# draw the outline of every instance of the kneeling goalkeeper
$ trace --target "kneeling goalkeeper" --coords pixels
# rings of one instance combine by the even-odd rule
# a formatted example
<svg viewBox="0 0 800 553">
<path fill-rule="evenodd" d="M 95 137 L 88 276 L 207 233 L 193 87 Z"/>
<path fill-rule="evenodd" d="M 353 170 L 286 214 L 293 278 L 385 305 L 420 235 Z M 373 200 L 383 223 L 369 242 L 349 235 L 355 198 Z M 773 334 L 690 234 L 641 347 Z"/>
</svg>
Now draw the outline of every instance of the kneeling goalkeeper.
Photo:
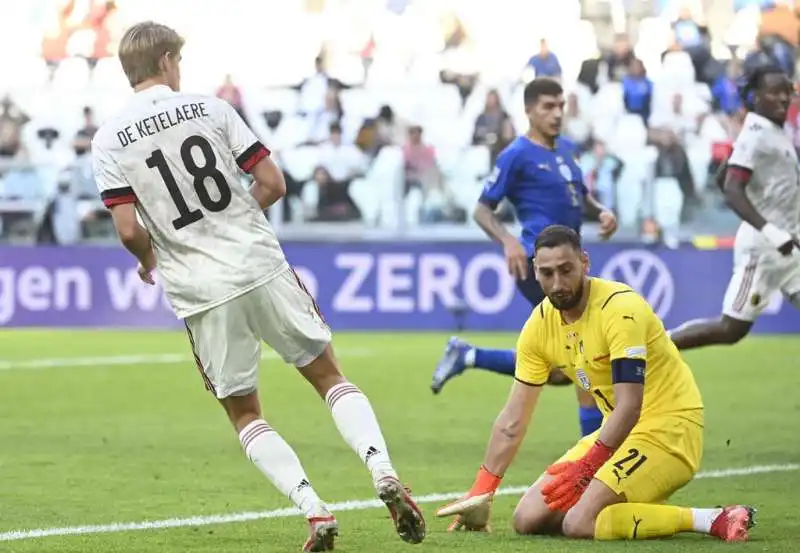
<svg viewBox="0 0 800 553">
<path fill-rule="evenodd" d="M 664 329 L 664 325 L 641 296 L 624 284 L 587 276 L 589 261 L 576 232 L 564 226 L 550 226 L 539 235 L 535 245 L 535 273 L 547 297 L 533 312 L 518 339 L 516 376 L 509 398 L 494 426 L 484 461 L 468 495 L 438 510 L 437 516 L 458 515 L 449 529 L 488 530 L 491 501 L 519 447 L 550 371 L 557 368 L 596 398 L 605 419 L 600 429 L 579 441 L 532 485 L 517 505 L 512 526 L 519 534 L 561 534 L 573 538 L 605 540 L 657 538 L 688 531 L 709 534 L 725 541 L 745 541 L 754 522 L 753 508 L 739 505 L 710 509 L 686 508 L 661 504 L 693 478 L 699 468 L 703 446 L 703 403 L 692 373 Z"/>
</svg>

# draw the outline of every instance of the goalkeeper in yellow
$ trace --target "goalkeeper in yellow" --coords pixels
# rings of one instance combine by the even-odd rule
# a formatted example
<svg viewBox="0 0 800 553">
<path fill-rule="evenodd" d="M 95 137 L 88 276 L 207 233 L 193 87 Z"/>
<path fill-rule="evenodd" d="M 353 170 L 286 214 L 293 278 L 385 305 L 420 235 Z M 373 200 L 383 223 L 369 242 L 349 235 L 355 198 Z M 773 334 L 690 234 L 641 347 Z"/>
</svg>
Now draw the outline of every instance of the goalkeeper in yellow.
<svg viewBox="0 0 800 553">
<path fill-rule="evenodd" d="M 694 478 L 702 458 L 704 413 L 701 396 L 691 371 L 663 329 L 663 324 L 641 296 L 624 284 L 586 276 L 590 265 L 577 234 L 565 226 L 548 226 L 535 242 L 535 272 L 547 297 L 532 313 L 518 339 L 515 381 L 506 404 L 494 424 L 485 457 L 469 494 L 437 511 L 438 516 L 458 515 L 449 529 L 488 530 L 490 505 L 503 476 L 515 457 L 550 371 L 559 368 L 580 387 L 593 394 L 605 418 L 600 430 L 582 439 L 531 486 L 516 507 L 512 525 L 519 534 L 562 534 L 568 537 L 601 540 L 647 539 L 689 532 L 709 534 L 726 541 L 745 541 L 754 522 L 754 508 L 739 505 L 703 509 L 672 506 L 661 503 Z"/>
</svg>

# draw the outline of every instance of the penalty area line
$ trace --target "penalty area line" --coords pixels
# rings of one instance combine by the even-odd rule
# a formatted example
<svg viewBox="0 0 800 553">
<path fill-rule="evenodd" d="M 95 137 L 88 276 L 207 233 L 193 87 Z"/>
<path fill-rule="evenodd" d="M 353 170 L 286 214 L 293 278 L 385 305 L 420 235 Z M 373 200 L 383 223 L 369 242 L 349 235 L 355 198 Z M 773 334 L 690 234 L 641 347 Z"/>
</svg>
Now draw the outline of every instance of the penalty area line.
<svg viewBox="0 0 800 553">
<path fill-rule="evenodd" d="M 300 512 L 292 507 L 258 512 L 247 512 L 136 522 L 22 530 L 0 533 L 0 541 L 14 541 L 59 536 L 85 535 L 189 527 L 193 527 L 299 516 Z M 800 464 L 782 464 L 778 465 L 763 465 L 707 471 L 698 473 L 695 479 L 724 478 L 800 470 Z M 383 503 L 375 498 L 368 500 L 353 500 L 329 504 L 330 509 L 335 513 L 340 512 L 362 510 L 384 507 Z M 436 503 L 456 499 L 463 496 L 463 492 L 457 492 L 430 494 L 414 498 L 419 503 Z M 529 486 L 517 486 L 498 489 L 497 495 L 520 495 L 527 490 Z"/>
</svg>

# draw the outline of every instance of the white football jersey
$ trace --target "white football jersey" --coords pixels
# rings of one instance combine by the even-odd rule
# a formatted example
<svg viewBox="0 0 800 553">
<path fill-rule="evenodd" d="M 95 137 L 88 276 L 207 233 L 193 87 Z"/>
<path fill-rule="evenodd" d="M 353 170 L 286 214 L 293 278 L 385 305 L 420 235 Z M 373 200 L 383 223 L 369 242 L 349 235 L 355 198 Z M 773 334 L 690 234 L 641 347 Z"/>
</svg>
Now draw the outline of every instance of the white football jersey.
<svg viewBox="0 0 800 553">
<path fill-rule="evenodd" d="M 733 151 L 728 161 L 729 166 L 741 167 L 752 171 L 752 177 L 745 189 L 747 195 L 756 210 L 769 222 L 793 235 L 800 236 L 800 171 L 797 154 L 790 139 L 786 135 L 781 127 L 757 114 L 750 112 L 746 116 L 742 129 L 733 146 Z M 743 223 L 737 236 L 744 240 L 751 239 L 754 245 L 774 249 L 768 242 L 747 223 Z"/>
<path fill-rule="evenodd" d="M 229 104 L 217 98 L 176 92 L 165 86 L 154 86 L 136 94 L 117 116 L 103 124 L 91 142 L 95 176 L 104 204 L 109 207 L 123 203 L 134 203 L 143 223 L 151 235 L 157 262 L 157 271 L 176 315 L 181 318 L 206 310 L 238 296 L 272 279 L 288 266 L 273 230 L 256 201 L 240 181 L 240 169 L 247 172 L 261 159 L 270 154 Z"/>
</svg>

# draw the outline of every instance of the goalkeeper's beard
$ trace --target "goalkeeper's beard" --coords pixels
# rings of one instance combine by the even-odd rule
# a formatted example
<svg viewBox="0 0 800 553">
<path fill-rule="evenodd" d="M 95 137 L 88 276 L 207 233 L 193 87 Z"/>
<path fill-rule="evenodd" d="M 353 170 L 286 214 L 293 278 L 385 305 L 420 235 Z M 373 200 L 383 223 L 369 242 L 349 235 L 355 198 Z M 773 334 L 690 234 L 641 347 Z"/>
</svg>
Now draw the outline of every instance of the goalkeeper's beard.
<svg viewBox="0 0 800 553">
<path fill-rule="evenodd" d="M 580 284 L 576 291 L 567 297 L 554 295 L 549 296 L 550 301 L 555 308 L 562 311 L 567 311 L 576 307 L 581 301 L 584 291 L 584 281 L 582 279 Z"/>
</svg>

